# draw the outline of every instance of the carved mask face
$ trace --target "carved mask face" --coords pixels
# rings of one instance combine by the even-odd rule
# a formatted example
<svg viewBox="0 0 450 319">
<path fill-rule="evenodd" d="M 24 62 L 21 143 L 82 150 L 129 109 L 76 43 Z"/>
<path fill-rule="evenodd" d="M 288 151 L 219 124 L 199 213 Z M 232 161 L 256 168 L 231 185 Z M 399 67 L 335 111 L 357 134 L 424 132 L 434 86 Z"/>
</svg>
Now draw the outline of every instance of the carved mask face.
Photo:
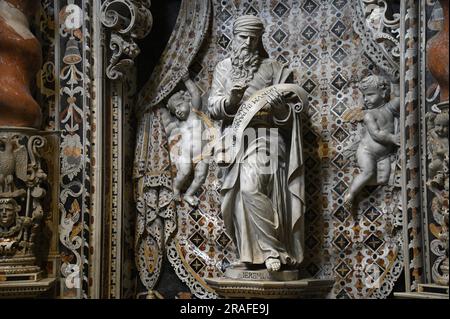
<svg viewBox="0 0 450 319">
<path fill-rule="evenodd" d="M 364 99 L 364 104 L 366 108 L 367 109 L 371 109 L 376 108 L 384 104 L 384 93 L 380 89 L 372 87 L 370 87 L 363 91 Z"/>
<path fill-rule="evenodd" d="M 15 223 L 16 217 L 16 212 L 17 204 L 11 200 L 6 200 L 4 201 L 0 201 L 0 226 L 4 228 L 6 228 L 10 227 Z"/>
<path fill-rule="evenodd" d="M 442 138 L 447 137 L 448 135 L 449 129 L 448 131 L 449 122 L 448 124 L 448 119 L 447 117 L 447 121 L 438 118 L 435 122 L 435 131 L 438 136 Z"/>
</svg>

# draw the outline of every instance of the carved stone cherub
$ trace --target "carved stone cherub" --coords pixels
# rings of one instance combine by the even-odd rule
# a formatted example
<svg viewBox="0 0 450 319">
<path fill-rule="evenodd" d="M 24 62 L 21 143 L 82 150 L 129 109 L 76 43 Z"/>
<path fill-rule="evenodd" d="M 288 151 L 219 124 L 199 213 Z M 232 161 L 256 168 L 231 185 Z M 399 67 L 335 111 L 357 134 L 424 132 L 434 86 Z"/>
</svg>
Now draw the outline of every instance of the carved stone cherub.
<svg viewBox="0 0 450 319">
<path fill-rule="evenodd" d="M 448 157 L 449 147 L 449 140 L 448 136 L 449 130 L 449 115 L 448 111 L 444 111 L 436 115 L 434 114 L 429 117 L 432 123 L 430 123 L 433 128 L 430 131 L 428 137 L 428 155 L 430 160 L 429 169 L 429 174 L 431 178 L 434 178 L 438 172 L 443 171 L 443 168 L 445 157 Z"/>
<path fill-rule="evenodd" d="M 388 101 L 390 94 L 390 84 L 384 77 L 376 75 L 371 75 L 362 80 L 360 84 L 360 90 L 363 92 L 365 109 L 363 118 L 364 128 L 360 142 L 356 151 L 356 157 L 360 172 L 353 180 L 344 198 L 344 204 L 347 209 L 351 210 L 357 195 L 365 185 L 381 185 L 385 184 L 389 181 L 391 164 L 390 159 L 390 155 L 395 151 L 395 146 L 399 146 L 399 135 L 395 133 L 395 117 L 399 109 L 399 99 L 397 98 Z"/>
<path fill-rule="evenodd" d="M 204 130 L 205 121 L 208 122 L 206 115 L 200 111 L 202 104 L 201 96 L 198 89 L 186 72 L 186 75 L 182 78 L 188 91 L 179 91 L 171 96 L 167 103 L 167 107 L 170 112 L 175 118 L 170 120 L 172 122 L 165 124 L 166 130 L 171 139 L 175 134 L 178 138 L 179 156 L 174 160 L 177 170 L 177 174 L 174 183 L 174 200 L 181 201 L 181 194 L 182 190 L 187 188 L 182 198 L 192 206 L 197 206 L 199 201 L 195 194 L 203 184 L 207 176 L 209 165 L 207 157 L 208 152 L 202 140 L 205 137 Z"/>
</svg>

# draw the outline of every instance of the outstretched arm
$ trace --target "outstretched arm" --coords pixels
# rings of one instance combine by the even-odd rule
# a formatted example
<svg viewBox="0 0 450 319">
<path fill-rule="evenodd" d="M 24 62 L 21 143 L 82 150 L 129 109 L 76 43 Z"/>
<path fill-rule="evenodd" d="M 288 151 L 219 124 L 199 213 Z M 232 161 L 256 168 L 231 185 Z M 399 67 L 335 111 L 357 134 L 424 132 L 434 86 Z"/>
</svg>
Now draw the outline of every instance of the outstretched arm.
<svg viewBox="0 0 450 319">
<path fill-rule="evenodd" d="M 197 109 L 201 109 L 202 105 L 201 97 L 200 92 L 196 85 L 194 83 L 189 77 L 190 76 L 187 72 L 182 78 L 187 89 L 191 96 L 192 100 L 192 106 Z"/>
<path fill-rule="evenodd" d="M 394 144 L 398 145 L 397 137 L 395 135 L 385 131 L 382 131 L 379 127 L 374 117 L 369 113 L 364 116 L 364 122 L 367 130 L 373 140 L 381 144 Z"/>
</svg>

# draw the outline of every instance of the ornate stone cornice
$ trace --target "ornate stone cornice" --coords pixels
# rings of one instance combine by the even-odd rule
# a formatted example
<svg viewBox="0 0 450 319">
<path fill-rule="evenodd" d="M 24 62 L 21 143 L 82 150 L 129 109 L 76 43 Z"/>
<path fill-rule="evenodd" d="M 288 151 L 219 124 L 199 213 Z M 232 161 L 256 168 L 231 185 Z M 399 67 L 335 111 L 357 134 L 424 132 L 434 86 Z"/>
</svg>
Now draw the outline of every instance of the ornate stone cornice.
<svg viewBox="0 0 450 319">
<path fill-rule="evenodd" d="M 112 80 L 122 79 L 128 69 L 134 65 L 134 60 L 141 51 L 135 42 L 135 39 L 141 39 L 148 35 L 151 29 L 153 23 L 153 19 L 150 10 L 151 0 L 105 0 L 101 8 L 101 22 L 107 28 L 111 29 L 111 36 L 109 41 L 110 57 L 106 72 L 108 78 Z"/>
</svg>

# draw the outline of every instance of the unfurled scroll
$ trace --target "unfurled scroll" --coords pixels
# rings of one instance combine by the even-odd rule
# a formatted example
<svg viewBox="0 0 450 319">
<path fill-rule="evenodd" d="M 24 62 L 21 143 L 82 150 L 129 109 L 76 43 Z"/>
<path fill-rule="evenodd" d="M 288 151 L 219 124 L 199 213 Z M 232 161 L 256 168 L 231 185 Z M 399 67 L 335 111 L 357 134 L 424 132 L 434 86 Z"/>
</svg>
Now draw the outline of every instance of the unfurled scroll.
<svg viewBox="0 0 450 319">
<path fill-rule="evenodd" d="M 295 84 L 278 84 L 260 90 L 255 93 L 244 103 L 239 108 L 235 116 L 232 124 L 224 133 L 221 138 L 217 141 L 216 156 L 217 164 L 225 166 L 233 163 L 241 150 L 242 140 L 244 136 L 244 132 L 256 114 L 263 109 L 273 107 L 273 103 L 277 100 L 290 108 L 290 110 L 296 113 L 301 113 L 306 109 L 307 103 L 307 94 L 301 87 Z"/>
</svg>

